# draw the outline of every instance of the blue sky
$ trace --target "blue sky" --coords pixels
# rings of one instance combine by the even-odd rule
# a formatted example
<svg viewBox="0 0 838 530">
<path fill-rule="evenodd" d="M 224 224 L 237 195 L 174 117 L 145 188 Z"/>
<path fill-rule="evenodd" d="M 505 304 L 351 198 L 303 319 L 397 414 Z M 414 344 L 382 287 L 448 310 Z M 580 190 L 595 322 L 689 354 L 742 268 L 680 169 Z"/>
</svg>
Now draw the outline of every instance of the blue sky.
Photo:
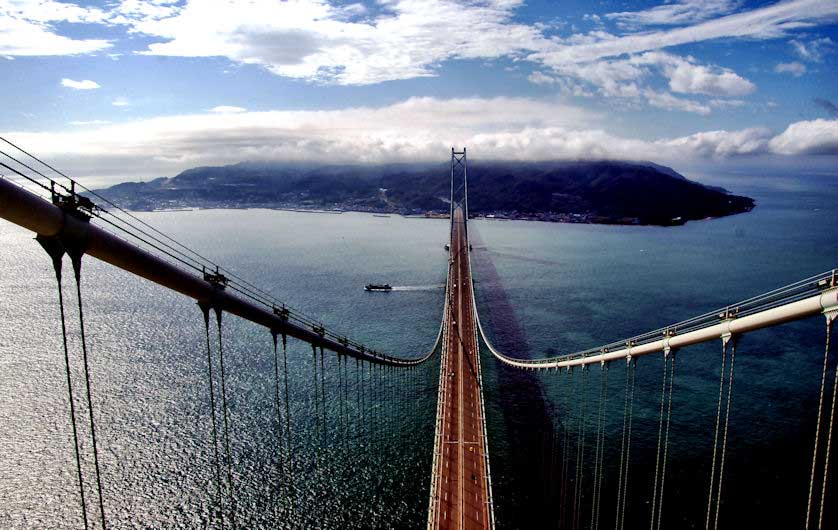
<svg viewBox="0 0 838 530">
<path fill-rule="evenodd" d="M 738 0 L 683 0 L 668 2 L 582 2 L 538 0 L 377 0 L 362 3 L 320 0 L 180 0 L 77 2 L 51 0 L 0 0 L 0 69 L 7 109 L 0 118 L 0 131 L 79 175 L 93 179 L 152 178 L 194 166 L 258 159 L 312 159 L 333 162 L 367 162 L 444 159 L 448 145 L 466 145 L 479 158 L 637 158 L 684 166 L 774 163 L 828 166 L 838 160 L 838 70 L 838 2 L 831 0 L 742 1 Z"/>
</svg>

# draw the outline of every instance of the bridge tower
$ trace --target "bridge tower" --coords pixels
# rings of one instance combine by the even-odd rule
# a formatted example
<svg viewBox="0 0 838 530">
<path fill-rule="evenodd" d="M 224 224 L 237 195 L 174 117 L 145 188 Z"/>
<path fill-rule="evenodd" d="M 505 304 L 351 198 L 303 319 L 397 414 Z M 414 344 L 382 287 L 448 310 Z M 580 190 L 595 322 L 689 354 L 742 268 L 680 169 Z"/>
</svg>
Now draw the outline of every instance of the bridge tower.
<svg viewBox="0 0 838 530">
<path fill-rule="evenodd" d="M 452 146 L 451 153 L 451 173 L 450 218 L 452 222 L 451 229 L 453 235 L 453 226 L 454 212 L 457 207 L 461 207 L 463 211 L 465 236 L 468 240 L 468 231 L 467 227 L 468 215 L 468 198 L 467 155 L 465 146 L 461 151 L 457 151 Z"/>
</svg>

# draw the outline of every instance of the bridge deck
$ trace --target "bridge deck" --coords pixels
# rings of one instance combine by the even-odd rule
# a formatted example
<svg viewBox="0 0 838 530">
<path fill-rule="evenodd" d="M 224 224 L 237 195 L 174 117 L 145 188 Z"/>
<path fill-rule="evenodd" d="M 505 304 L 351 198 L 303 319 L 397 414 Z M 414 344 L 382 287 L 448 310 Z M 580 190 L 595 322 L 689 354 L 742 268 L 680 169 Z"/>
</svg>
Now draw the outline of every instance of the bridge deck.
<svg viewBox="0 0 838 530">
<path fill-rule="evenodd" d="M 455 210 L 450 252 L 452 262 L 449 277 L 449 310 L 446 316 L 440 386 L 435 453 L 428 528 L 433 529 L 467 529 L 488 528 L 492 527 L 487 456 L 487 445 L 485 437 L 478 347 L 472 301 L 473 294 L 468 259 L 468 243 L 464 227 L 462 209 Z"/>
</svg>

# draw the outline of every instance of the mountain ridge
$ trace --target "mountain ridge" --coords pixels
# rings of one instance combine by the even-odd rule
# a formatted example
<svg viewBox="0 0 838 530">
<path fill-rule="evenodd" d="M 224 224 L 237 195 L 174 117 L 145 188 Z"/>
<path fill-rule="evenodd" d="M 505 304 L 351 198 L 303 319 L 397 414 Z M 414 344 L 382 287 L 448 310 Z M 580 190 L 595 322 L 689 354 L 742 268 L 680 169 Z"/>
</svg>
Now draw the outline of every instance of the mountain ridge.
<svg viewBox="0 0 838 530">
<path fill-rule="evenodd" d="M 501 161 L 469 161 L 469 206 L 471 215 L 573 222 L 662 225 L 682 224 L 687 221 L 735 214 L 749 211 L 756 205 L 752 199 L 732 194 L 722 188 L 707 186 L 690 180 L 671 168 L 650 162 L 597 160 L 529 162 Z M 347 210 L 418 215 L 447 214 L 450 167 L 446 164 L 403 163 L 366 165 L 254 162 L 242 162 L 224 166 L 205 166 L 188 169 L 173 177 L 162 177 L 146 182 L 126 182 L 98 191 L 121 206 L 136 210 L 149 210 L 186 207 L 221 208 L 263 207 Z"/>
</svg>

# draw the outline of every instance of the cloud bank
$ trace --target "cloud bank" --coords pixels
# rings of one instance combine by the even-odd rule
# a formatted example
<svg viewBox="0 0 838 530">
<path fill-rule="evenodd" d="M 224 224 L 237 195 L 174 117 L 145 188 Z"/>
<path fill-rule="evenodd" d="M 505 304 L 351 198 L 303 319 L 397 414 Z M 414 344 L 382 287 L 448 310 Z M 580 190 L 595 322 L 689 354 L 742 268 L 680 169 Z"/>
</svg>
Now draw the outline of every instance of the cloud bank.
<svg viewBox="0 0 838 530">
<path fill-rule="evenodd" d="M 127 123 L 91 126 L 66 132 L 7 132 L 3 135 L 79 176 L 109 182 L 170 176 L 190 167 L 258 160 L 307 161 L 326 163 L 371 163 L 443 160 L 452 146 L 467 145 L 474 157 L 482 159 L 537 160 L 560 159 L 614 159 L 651 160 L 678 166 L 690 160 L 726 159 L 766 154 L 793 155 L 838 155 L 838 119 L 795 122 L 779 133 L 763 128 L 701 132 L 683 137 L 640 141 L 606 132 L 607 117 L 556 102 L 519 98 L 467 98 L 443 100 L 432 98 L 413 98 L 385 107 L 359 107 L 325 111 L 286 111 L 214 113 L 162 117 Z"/>
</svg>

